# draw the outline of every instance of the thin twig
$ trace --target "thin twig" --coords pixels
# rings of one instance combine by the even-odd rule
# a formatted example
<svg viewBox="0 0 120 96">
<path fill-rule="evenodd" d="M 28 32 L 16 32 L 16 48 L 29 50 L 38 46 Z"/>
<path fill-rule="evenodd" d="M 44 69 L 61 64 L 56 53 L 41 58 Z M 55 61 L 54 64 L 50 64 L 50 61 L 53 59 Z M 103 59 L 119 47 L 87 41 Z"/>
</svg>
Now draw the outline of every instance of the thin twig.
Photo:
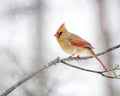
<svg viewBox="0 0 120 96">
<path fill-rule="evenodd" d="M 59 58 L 58 57 L 52 61 L 46 65 L 45 65 L 41 68 L 35 72 L 30 74 L 21 80 L 19 81 L 15 84 L 9 88 L 4 92 L 2 92 L 4 93 L 0 95 L 1 96 L 6 96 L 18 87 L 22 84 L 26 82 L 26 81 L 30 79 L 36 75 L 40 72 L 48 68 L 53 65 L 54 65 L 59 62 Z"/>
<path fill-rule="evenodd" d="M 89 72 L 96 73 L 108 78 L 116 79 L 120 79 L 119 77 L 109 76 L 104 74 L 105 72 L 109 72 L 115 70 L 119 70 L 120 70 L 120 68 L 116 68 L 116 69 L 115 68 L 107 71 L 97 71 L 86 69 L 72 65 L 65 62 L 66 61 L 72 60 L 70 59 L 72 58 L 66 58 L 60 59 L 58 56 L 57 58 L 53 60 L 49 63 L 46 65 L 45 65 L 41 68 L 33 73 L 30 74 L 21 80 L 19 81 L 15 84 L 9 88 L 4 92 L 0 95 L 1 96 L 6 96 L 18 87 L 22 84 L 26 82 L 26 81 L 30 79 L 36 75 L 40 72 L 50 67 L 51 66 L 56 64 L 60 62 L 66 65 L 77 69 L 82 70 Z M 98 56 L 103 55 L 120 47 L 120 43 L 119 45 L 113 47 L 106 50 L 106 51 L 96 54 Z M 91 56 L 87 56 L 85 57 L 81 57 L 81 60 L 84 60 L 92 58 Z M 79 59 L 76 57 L 75 57 L 73 58 L 71 59 L 77 60 Z M 120 76 L 120 75 L 116 75 L 119 76 Z"/>
<path fill-rule="evenodd" d="M 64 61 L 59 61 L 62 63 L 73 68 L 74 68 L 85 71 L 99 74 L 105 77 L 113 79 L 120 79 L 119 75 L 115 76 L 110 76 L 103 73 L 110 72 L 111 72 L 115 70 L 119 70 L 120 68 L 115 68 L 110 70 L 104 71 L 97 71 L 83 68 L 73 65 L 70 64 Z"/>
</svg>

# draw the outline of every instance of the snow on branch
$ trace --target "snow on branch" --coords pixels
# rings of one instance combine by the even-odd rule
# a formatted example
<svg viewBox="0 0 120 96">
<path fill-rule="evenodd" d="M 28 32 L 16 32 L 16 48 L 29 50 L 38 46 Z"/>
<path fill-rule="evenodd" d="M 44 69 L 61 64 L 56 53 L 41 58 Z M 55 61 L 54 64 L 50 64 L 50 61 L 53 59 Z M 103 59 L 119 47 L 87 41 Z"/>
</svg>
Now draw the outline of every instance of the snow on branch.
<svg viewBox="0 0 120 96">
<path fill-rule="evenodd" d="M 70 64 L 65 61 L 75 60 L 79 60 L 79 58 L 78 57 L 68 58 L 64 58 L 62 59 L 58 57 L 56 58 L 47 64 L 43 66 L 43 67 L 36 71 L 30 74 L 19 81 L 15 84 L 9 88 L 4 92 L 0 95 L 1 96 L 6 96 L 22 84 L 26 82 L 26 81 L 30 79 L 36 75 L 40 72 L 48 68 L 53 65 L 55 65 L 59 63 L 61 63 L 73 68 L 81 70 L 88 72 L 90 72 L 102 75 L 104 77 L 114 79 L 120 79 L 120 74 L 116 74 L 115 71 L 119 71 L 120 69 L 120 67 L 118 66 L 112 69 L 105 71 L 99 71 L 91 70 L 83 68 L 73 65 Z M 120 48 L 120 44 L 117 44 L 119 45 L 110 48 L 105 51 L 104 51 L 100 53 L 96 54 L 98 56 L 103 55 L 118 48 Z M 92 56 L 88 56 L 84 57 L 81 57 L 80 60 L 84 60 L 92 58 Z M 108 73 L 111 72 L 114 74 L 112 75 L 105 74 Z"/>
</svg>

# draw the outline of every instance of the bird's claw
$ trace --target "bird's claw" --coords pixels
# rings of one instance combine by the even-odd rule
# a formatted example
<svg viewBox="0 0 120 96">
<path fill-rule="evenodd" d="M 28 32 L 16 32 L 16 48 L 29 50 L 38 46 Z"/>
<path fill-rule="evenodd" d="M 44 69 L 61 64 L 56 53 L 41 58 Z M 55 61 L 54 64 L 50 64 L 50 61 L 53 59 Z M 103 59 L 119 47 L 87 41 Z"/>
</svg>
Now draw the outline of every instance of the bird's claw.
<svg viewBox="0 0 120 96">
<path fill-rule="evenodd" d="M 81 58 L 78 54 L 77 56 L 77 59 L 78 61 L 82 59 Z"/>
<path fill-rule="evenodd" d="M 73 56 L 75 55 L 73 54 L 68 57 L 69 58 L 72 60 L 74 60 Z"/>
<path fill-rule="evenodd" d="M 72 55 L 67 58 L 71 58 L 69 59 L 73 60 L 77 58 L 77 61 L 81 60 L 81 58 L 78 54 L 77 57 L 73 57 L 74 55 L 73 53 Z"/>
</svg>

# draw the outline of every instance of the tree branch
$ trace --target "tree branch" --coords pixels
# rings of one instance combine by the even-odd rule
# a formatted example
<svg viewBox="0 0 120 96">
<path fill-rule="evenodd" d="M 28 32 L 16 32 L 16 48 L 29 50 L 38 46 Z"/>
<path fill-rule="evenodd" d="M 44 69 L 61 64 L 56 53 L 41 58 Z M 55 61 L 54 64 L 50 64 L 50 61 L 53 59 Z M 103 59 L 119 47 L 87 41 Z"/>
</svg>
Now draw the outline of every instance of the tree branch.
<svg viewBox="0 0 120 96">
<path fill-rule="evenodd" d="M 40 72 L 48 68 L 53 65 L 54 65 L 59 62 L 59 58 L 58 57 L 46 65 L 43 66 L 43 67 L 36 71 L 23 78 L 23 79 L 19 81 L 15 84 L 9 88 L 4 92 L 2 92 L 4 93 L 0 95 L 1 96 L 6 96 L 18 87 L 22 84 L 26 82 L 26 81 L 30 79 L 36 75 Z"/>
<path fill-rule="evenodd" d="M 40 72 L 50 67 L 51 66 L 61 62 L 61 63 L 74 68 L 85 71 L 94 73 L 99 74 L 105 77 L 115 79 L 120 79 L 120 76 L 119 78 L 120 75 L 114 76 L 110 76 L 105 74 L 107 72 L 111 72 L 116 70 L 120 70 L 120 68 L 118 67 L 115 68 L 107 71 L 96 71 L 87 69 L 72 65 L 64 61 L 75 60 L 79 60 L 79 58 L 77 57 L 73 57 L 72 59 L 70 58 L 66 58 L 60 59 L 58 56 L 57 58 L 53 60 L 46 65 L 43 66 L 43 67 L 36 71 L 30 74 L 21 80 L 19 81 L 15 84 L 9 88 L 4 92 L 0 96 L 6 96 L 22 84 L 26 82 L 26 81 L 30 79 L 36 75 Z M 106 50 L 106 51 L 96 54 L 98 56 L 103 55 L 118 48 L 120 48 L 120 44 L 118 45 L 113 47 Z M 92 58 L 92 56 L 87 56 L 85 57 L 81 57 L 80 61 L 81 60 L 84 60 Z"/>
<path fill-rule="evenodd" d="M 116 70 L 120 70 L 120 68 L 118 66 L 113 69 L 105 71 L 97 71 L 83 68 L 73 65 L 70 64 L 66 62 L 62 61 L 59 61 L 62 63 L 68 66 L 81 70 L 89 72 L 96 73 L 108 78 L 115 79 L 120 79 L 119 75 L 116 75 L 112 74 L 115 76 L 110 76 L 105 74 L 105 73 L 110 72 L 112 72 Z"/>
</svg>

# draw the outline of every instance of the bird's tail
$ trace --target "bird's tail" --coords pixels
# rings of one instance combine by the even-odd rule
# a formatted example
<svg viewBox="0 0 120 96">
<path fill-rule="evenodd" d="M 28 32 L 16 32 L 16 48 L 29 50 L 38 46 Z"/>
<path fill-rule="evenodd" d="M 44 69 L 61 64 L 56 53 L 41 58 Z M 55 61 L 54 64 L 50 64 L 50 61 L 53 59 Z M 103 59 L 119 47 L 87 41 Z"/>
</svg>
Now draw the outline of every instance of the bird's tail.
<svg viewBox="0 0 120 96">
<path fill-rule="evenodd" d="M 92 54 L 94 58 L 98 59 L 97 60 L 102 66 L 106 71 L 108 70 L 106 66 L 105 67 L 105 63 L 104 65 L 103 62 L 94 54 Z"/>
<path fill-rule="evenodd" d="M 88 52 L 95 58 L 96 58 L 96 59 L 107 72 L 108 70 L 108 69 L 105 65 L 97 56 L 92 50 L 91 48 Z"/>
</svg>

